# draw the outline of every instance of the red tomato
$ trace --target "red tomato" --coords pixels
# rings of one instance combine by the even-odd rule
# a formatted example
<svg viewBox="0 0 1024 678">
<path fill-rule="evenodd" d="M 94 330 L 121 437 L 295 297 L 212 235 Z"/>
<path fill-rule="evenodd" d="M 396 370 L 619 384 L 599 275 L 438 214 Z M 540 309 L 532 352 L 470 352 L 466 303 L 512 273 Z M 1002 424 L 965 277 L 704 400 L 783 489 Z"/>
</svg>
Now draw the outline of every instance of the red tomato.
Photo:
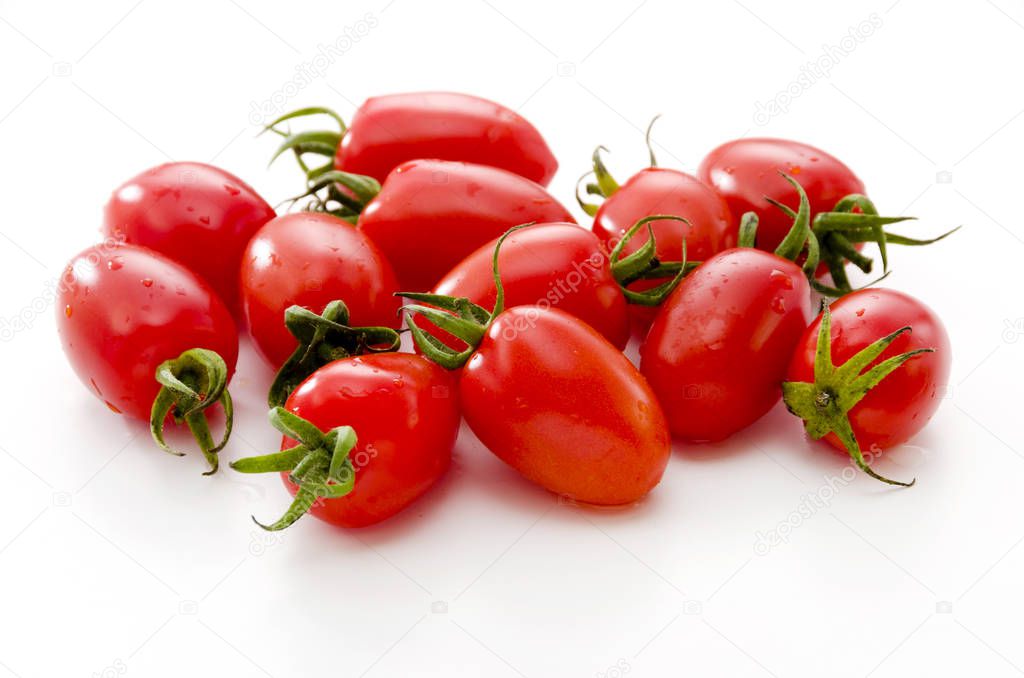
<svg viewBox="0 0 1024 678">
<path fill-rule="evenodd" d="M 436 160 L 417 160 L 402 164 L 389 174 L 379 194 L 368 204 L 359 217 L 358 226 L 381 250 L 397 272 L 402 289 L 406 291 L 423 291 L 431 288 L 449 270 L 477 248 L 498 237 L 512 226 L 528 222 L 575 222 L 570 213 L 540 185 L 507 171 L 482 165 Z"/>
<path fill-rule="evenodd" d="M 244 249 L 250 238 L 262 225 L 275 216 L 274 210 L 249 186 L 233 175 L 213 166 L 190 162 L 173 162 L 154 167 L 131 179 L 114 191 L 105 209 L 104 232 L 109 237 L 153 249 L 181 263 L 205 279 L 233 311 L 238 308 L 238 271 Z"/>
<path fill-rule="evenodd" d="M 641 370 L 662 404 L 673 434 L 689 441 L 717 441 L 725 438 L 759 419 L 781 399 L 780 385 L 793 349 L 812 316 L 809 285 L 803 271 L 791 261 L 756 249 L 738 248 L 716 254 L 688 275 L 662 306 L 641 348 Z"/>
<path fill-rule="evenodd" d="M 685 238 L 689 260 L 702 261 L 723 250 L 736 245 L 738 225 L 733 223 L 728 206 L 713 190 L 692 176 L 676 170 L 656 167 L 648 167 L 635 174 L 603 202 L 594 217 L 593 230 L 610 250 L 638 220 L 648 216 L 663 214 L 679 216 L 688 220 L 690 224 L 667 220 L 653 222 L 657 256 L 664 261 L 678 260 Z M 640 233 L 623 248 L 626 254 L 636 251 L 648 239 L 645 233 Z"/>
<path fill-rule="evenodd" d="M 488 100 L 464 94 L 447 92 L 419 92 L 396 94 L 368 98 L 356 112 L 337 152 L 336 169 L 371 176 L 381 181 L 396 167 L 405 161 L 426 158 L 463 161 L 499 167 L 546 186 L 554 175 L 558 164 L 540 133 L 525 119 L 514 111 Z"/>
<path fill-rule="evenodd" d="M 290 305 L 300 305 L 318 314 L 332 300 L 341 300 L 346 304 L 356 325 L 399 327 L 399 299 L 393 296 L 398 290 L 393 271 L 384 256 L 364 234 L 347 223 L 331 215 L 316 213 L 294 213 L 275 218 L 258 231 L 245 250 L 241 268 L 243 310 L 248 329 L 260 353 L 274 368 L 282 365 L 298 345 L 284 325 L 284 312 Z"/>
<path fill-rule="evenodd" d="M 608 249 L 612 248 L 637 220 L 645 217 L 660 214 L 676 215 L 687 219 L 689 223 L 667 220 L 653 222 L 656 245 L 656 256 L 663 261 L 676 261 L 680 260 L 684 238 L 687 246 L 687 260 L 702 261 L 723 250 L 736 245 L 738 225 L 734 223 L 725 201 L 706 185 L 690 175 L 673 169 L 648 167 L 635 174 L 603 202 L 595 215 L 592 228 Z M 632 307 L 633 316 L 642 331 L 648 327 L 656 312 L 652 307 Z M 648 240 L 647 233 L 639 233 L 624 248 L 625 255 L 634 252 Z M 630 289 L 641 290 L 655 286 L 660 281 L 640 281 L 631 285 Z"/>
<path fill-rule="evenodd" d="M 574 224 L 549 223 L 518 230 L 504 240 L 498 257 L 505 296 L 505 307 L 538 305 L 558 308 L 586 322 L 620 350 L 626 345 L 630 332 L 626 301 L 609 265 L 609 257 L 594 234 Z M 453 268 L 434 288 L 433 293 L 455 297 L 463 297 L 484 308 L 493 308 L 496 298 L 496 289 L 492 274 L 492 263 L 496 240 L 482 246 Z M 439 332 L 431 325 L 424 323 L 424 328 Z"/>
<path fill-rule="evenodd" d="M 934 352 L 918 354 L 887 375 L 848 411 L 848 419 L 861 449 L 878 451 L 906 443 L 927 424 L 939 406 L 949 379 L 951 356 L 949 338 L 942 323 L 932 310 L 911 296 L 891 289 L 873 288 L 852 293 L 831 304 L 831 359 L 835 366 L 841 366 L 872 343 L 904 327 L 912 330 L 899 335 L 866 369 L 896 355 L 923 349 L 934 349 Z M 822 319 L 820 315 L 803 334 L 790 363 L 787 378 L 789 382 L 815 382 L 814 358 Z M 824 438 L 839 450 L 847 447 L 832 432 Z"/>
<path fill-rule="evenodd" d="M 660 481 L 670 455 L 670 438 L 663 413 L 646 382 L 622 353 L 588 325 L 560 310 L 520 306 L 498 314 L 461 373 L 459 385 L 465 420 L 486 447 L 529 479 L 547 489 L 585 503 L 604 505 L 626 504 L 640 499 Z"/>
<path fill-rule="evenodd" d="M 766 196 L 789 206 L 795 206 L 799 200 L 798 191 L 787 182 L 779 180 L 779 171 L 787 173 L 801 184 L 809 200 L 812 220 L 817 213 L 831 211 L 839 200 L 847 195 L 864 193 L 864 185 L 850 169 L 836 158 L 813 146 L 789 140 L 766 138 L 743 138 L 720 145 L 705 157 L 698 170 L 698 177 L 716 190 L 727 202 L 734 219 L 738 221 L 743 214 L 750 211 L 756 213 L 759 219 L 757 248 L 773 251 L 789 231 L 792 219 L 766 201 Z"/>
<path fill-rule="evenodd" d="M 351 427 L 358 441 L 347 455 L 354 477 L 351 491 L 340 498 L 321 499 L 309 510 L 314 516 L 329 523 L 346 527 L 362 527 L 376 523 L 401 511 L 431 488 L 448 468 L 460 421 L 455 382 L 447 371 L 417 355 L 390 353 L 341 359 L 321 368 L 295 389 L 284 408 L 325 432 L 336 427 Z M 300 487 L 288 479 L 292 472 L 283 472 L 285 486 L 295 496 Z M 285 435 L 280 449 L 287 450 L 295 446 L 297 441 Z M 231 466 L 244 471 L 249 460 L 240 460 Z"/>
<path fill-rule="evenodd" d="M 237 330 L 231 314 L 209 285 L 183 266 L 151 250 L 129 245 L 97 245 L 75 256 L 64 271 L 57 298 L 57 325 L 62 345 L 71 365 L 83 383 L 114 412 L 149 421 L 153 402 L 161 387 L 154 377 L 158 366 L 190 349 L 201 348 L 217 352 L 225 362 L 229 376 L 233 372 L 238 352 Z"/>
</svg>

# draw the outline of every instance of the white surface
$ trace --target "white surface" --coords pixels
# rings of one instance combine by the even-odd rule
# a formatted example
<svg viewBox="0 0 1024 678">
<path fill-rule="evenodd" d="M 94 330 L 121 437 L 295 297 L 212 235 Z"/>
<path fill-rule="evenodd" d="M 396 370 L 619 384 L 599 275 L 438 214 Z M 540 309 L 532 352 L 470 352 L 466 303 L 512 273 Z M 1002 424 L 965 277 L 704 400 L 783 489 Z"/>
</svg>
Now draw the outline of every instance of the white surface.
<svg viewBox="0 0 1024 678">
<path fill-rule="evenodd" d="M 4 324 L 0 479 L 0 676 L 406 676 L 763 676 L 1013 675 L 1024 672 L 1020 611 L 1024 587 L 1024 434 L 1021 429 L 1024 305 L 1021 300 L 1020 149 L 1024 147 L 1024 91 L 1012 84 L 1024 54 L 1024 6 L 1009 0 L 953 5 L 919 0 L 850 2 L 825 11 L 814 1 L 770 6 L 748 2 L 487 3 L 331 2 L 312 4 L 218 0 L 57 3 L 0 0 L 0 177 L 6 208 L 0 222 L 0 316 Z M 813 509 L 800 508 L 845 467 L 842 457 L 804 439 L 800 424 L 780 409 L 725 444 L 677 450 L 663 482 L 644 504 L 627 511 L 595 512 L 561 505 L 502 466 L 465 431 L 456 450 L 456 469 L 424 502 L 379 528 L 344 533 L 309 518 L 280 536 L 261 535 L 247 516 L 274 517 L 288 500 L 277 478 L 243 478 L 227 470 L 205 479 L 201 457 L 173 458 L 154 450 L 142 425 L 115 418 L 79 384 L 62 358 L 53 328 L 52 293 L 63 262 L 97 236 L 101 208 L 113 186 L 145 167 L 173 158 L 214 162 L 244 177 L 274 202 L 295 188 L 289 163 L 265 170 L 272 139 L 254 139 L 250 102 L 268 99 L 325 45 L 370 16 L 374 25 L 285 107 L 325 102 L 347 115 L 369 94 L 431 88 L 471 91 L 521 109 L 545 134 L 563 165 L 552 188 L 566 203 L 595 143 L 608 144 L 613 168 L 622 179 L 645 161 L 641 130 L 653 113 L 664 113 L 656 133 L 662 165 L 692 169 L 714 144 L 745 134 L 788 136 L 819 144 L 856 167 L 883 212 L 918 214 L 920 234 L 966 223 L 963 233 L 927 251 L 894 250 L 891 284 L 923 298 L 947 320 L 956 356 L 948 400 L 914 444 L 889 455 L 880 470 L 895 477 L 918 476 L 918 487 L 896 492 L 860 475 Z M 266 424 L 261 395 L 270 376 L 246 346 L 234 385 L 240 415 L 225 460 L 275 448 L 277 436 Z M 801 68 L 874 14 L 880 24 L 824 77 L 797 82 Z M 785 114 L 754 120 L 757 106 L 792 84 L 796 95 Z M 761 555 L 757 539 L 793 518 L 786 542 Z"/>
</svg>

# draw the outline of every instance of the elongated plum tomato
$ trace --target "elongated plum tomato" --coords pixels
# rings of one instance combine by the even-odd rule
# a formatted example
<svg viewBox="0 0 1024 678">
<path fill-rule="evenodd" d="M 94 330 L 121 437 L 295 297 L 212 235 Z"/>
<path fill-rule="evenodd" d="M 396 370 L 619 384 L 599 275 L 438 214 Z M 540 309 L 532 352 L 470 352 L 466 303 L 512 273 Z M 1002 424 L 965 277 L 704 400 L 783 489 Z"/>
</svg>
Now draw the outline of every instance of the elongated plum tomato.
<svg viewBox="0 0 1024 678">
<path fill-rule="evenodd" d="M 237 329 L 228 308 L 205 282 L 183 266 L 151 250 L 129 245 L 107 246 L 98 244 L 74 257 L 65 269 L 57 298 L 57 326 L 61 343 L 72 367 L 85 386 L 113 412 L 150 422 L 158 443 L 164 448 L 161 430 L 167 411 L 154 410 L 154 402 L 162 392 L 156 377 L 159 367 L 186 383 L 206 404 L 191 403 L 195 410 L 186 420 L 195 432 L 212 466 L 216 468 L 215 446 L 203 437 L 202 409 L 222 400 L 230 417 L 230 401 L 224 386 L 233 373 L 238 353 Z M 222 384 L 206 392 L 201 388 L 205 379 Z M 176 414 L 181 415 L 188 399 L 182 399 Z M 201 369 L 211 370 L 212 374 L 200 374 Z M 172 400 L 164 402 L 169 410 Z"/>
<path fill-rule="evenodd" d="M 561 310 L 522 306 L 506 310 L 496 317 L 461 373 L 459 384 L 464 416 L 469 426 L 488 449 L 529 479 L 547 489 L 585 503 L 601 505 L 621 505 L 641 499 L 660 481 L 670 454 L 670 440 L 663 413 L 648 385 L 624 355 L 591 327 Z"/>
<path fill-rule="evenodd" d="M 435 297 L 429 299 L 437 307 L 418 304 L 407 305 L 407 322 L 418 348 L 429 358 L 449 369 L 459 369 L 460 400 L 465 420 L 484 445 L 527 478 L 549 490 L 594 505 L 619 505 L 639 500 L 660 481 L 670 454 L 670 438 L 663 413 L 645 380 L 619 350 L 588 324 L 558 309 L 523 305 L 505 310 L 499 267 L 495 262 L 491 273 L 499 294 L 491 312 L 479 306 L 467 307 L 463 300 Z M 468 347 L 460 351 L 430 338 L 416 322 L 423 317 L 462 341 Z M 499 263 L 502 242 L 520 229 L 513 229 L 497 242 L 494 261 Z"/>
<path fill-rule="evenodd" d="M 810 288 L 804 273 L 791 260 L 750 248 L 737 248 L 714 255 L 691 273 L 665 302 L 654 321 L 641 349 L 641 370 L 663 406 L 673 434 L 689 441 L 719 441 L 758 420 L 782 398 L 780 386 L 792 351 L 811 317 Z"/>
<path fill-rule="evenodd" d="M 823 313 L 805 330 L 788 365 L 786 402 L 795 413 L 806 418 L 809 433 L 854 456 L 865 449 L 876 452 L 906 443 L 925 426 L 938 408 L 949 379 L 951 356 L 949 339 L 943 324 L 933 311 L 917 299 L 898 291 L 881 288 L 871 288 L 852 293 L 833 303 L 829 309 L 830 325 L 822 346 L 830 365 L 855 367 L 851 374 L 833 376 L 825 372 L 816 374 L 815 359 L 819 352 L 819 338 L 825 318 Z M 864 394 L 858 378 L 887 361 L 896 358 L 885 375 Z M 855 439 L 855 450 L 836 433 L 847 426 Z M 874 343 L 875 351 L 864 353 Z"/>
<path fill-rule="evenodd" d="M 244 249 L 252 235 L 265 223 L 275 216 L 274 210 L 248 185 L 230 173 L 209 165 L 191 162 L 171 162 L 152 168 L 129 180 L 115 190 L 105 208 L 103 231 L 108 237 L 155 250 L 177 261 L 204 278 L 234 312 L 238 307 L 238 271 Z"/>
<path fill-rule="evenodd" d="M 297 342 L 284 325 L 285 310 L 294 305 L 301 306 L 319 314 L 328 303 L 337 300 L 344 302 L 354 323 L 365 326 L 399 327 L 399 300 L 393 295 L 398 289 L 393 271 L 384 256 L 365 234 L 341 219 L 323 213 L 293 213 L 274 218 L 257 232 L 246 248 L 241 267 L 241 284 L 244 316 L 249 332 L 262 356 L 274 367 L 280 367 L 296 348 Z"/>
<path fill-rule="evenodd" d="M 574 224 L 562 223 L 536 224 L 517 231 L 506 237 L 499 253 L 499 262 L 507 307 L 540 305 L 556 307 L 586 322 L 620 350 L 626 345 L 630 331 L 626 301 L 609 265 L 609 258 L 593 233 Z M 496 289 L 492 275 L 492 262 L 496 241 L 491 241 L 478 249 L 451 270 L 434 288 L 433 293 L 454 297 L 463 297 L 485 308 L 493 308 L 496 300 Z M 424 328 L 434 330 L 433 326 L 424 322 Z"/>
<path fill-rule="evenodd" d="M 245 472 L 280 471 L 286 487 L 297 498 L 283 518 L 268 528 L 281 530 L 308 510 L 317 518 L 343 527 L 362 527 L 379 522 L 403 510 L 430 489 L 448 468 L 460 421 L 456 386 L 450 373 L 425 359 L 411 354 L 388 353 L 346 358 L 324 365 L 293 391 L 284 409 L 317 430 L 311 437 L 309 429 L 275 416 L 276 424 L 286 433 L 280 446 L 283 451 L 291 450 L 301 440 L 307 447 L 296 457 L 288 458 L 286 453 L 235 461 L 232 468 Z M 316 441 L 317 434 L 325 434 L 328 441 Z M 330 465 L 338 469 L 331 478 Z M 341 443 L 331 439 L 331 431 Z"/>
<path fill-rule="evenodd" d="M 759 219 L 757 248 L 773 251 L 782 241 L 789 229 L 792 219 L 766 201 L 766 196 L 787 205 L 795 204 L 798 199 L 797 191 L 789 184 L 778 180 L 779 171 L 789 174 L 801 184 L 808 197 L 812 217 L 818 213 L 831 211 L 839 200 L 851 194 L 864 194 L 864 184 L 848 167 L 835 157 L 815 147 L 795 141 L 770 138 L 744 138 L 722 144 L 707 155 L 698 168 L 698 178 L 714 188 L 727 202 L 734 219 L 738 220 L 746 212 L 754 212 Z"/>
<path fill-rule="evenodd" d="M 424 291 L 436 284 L 440 278 L 474 250 L 498 237 L 512 226 L 530 222 L 575 222 L 570 213 L 539 184 L 507 171 L 483 165 L 435 160 L 417 160 L 401 164 L 389 174 L 377 196 L 365 208 L 358 218 L 358 226 L 383 252 L 396 272 L 403 290 Z"/>
<path fill-rule="evenodd" d="M 396 167 L 409 160 L 429 158 L 477 163 L 501 168 L 546 186 L 555 174 L 558 163 L 539 132 L 519 114 L 497 103 L 474 96 L 451 92 L 415 92 L 394 94 L 368 98 L 357 110 L 347 128 L 338 114 L 326 108 L 305 109 L 284 115 L 268 126 L 286 138 L 278 149 L 278 155 L 289 150 L 328 156 L 336 169 L 355 174 L 368 175 L 381 182 Z M 276 125 L 295 118 L 320 114 L 332 117 L 340 128 L 339 132 L 290 133 L 276 129 Z"/>
</svg>

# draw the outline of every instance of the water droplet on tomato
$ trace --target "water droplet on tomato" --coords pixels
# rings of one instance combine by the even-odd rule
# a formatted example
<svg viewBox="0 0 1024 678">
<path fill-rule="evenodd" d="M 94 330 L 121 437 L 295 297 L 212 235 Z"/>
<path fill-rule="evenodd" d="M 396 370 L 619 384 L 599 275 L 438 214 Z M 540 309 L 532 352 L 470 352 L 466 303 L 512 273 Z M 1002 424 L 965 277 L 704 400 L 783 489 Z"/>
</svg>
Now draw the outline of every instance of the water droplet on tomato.
<svg viewBox="0 0 1024 678">
<path fill-rule="evenodd" d="M 240 189 L 232 185 L 228 184 L 224 184 L 223 187 L 230 195 L 234 196 L 240 194 Z"/>
<path fill-rule="evenodd" d="M 793 289 L 793 284 L 792 279 L 785 273 L 775 268 L 769 275 L 771 281 L 777 284 L 781 284 L 786 289 Z"/>
<path fill-rule="evenodd" d="M 107 261 L 107 266 L 108 270 L 114 271 L 118 270 L 122 268 L 123 264 L 120 257 L 113 257 Z"/>
<path fill-rule="evenodd" d="M 121 414 L 122 413 L 120 409 L 119 409 L 109 401 L 104 400 L 105 405 L 113 412 L 117 414 Z"/>
<path fill-rule="evenodd" d="M 210 223 L 210 217 L 208 216 L 200 216 L 198 220 L 199 220 L 199 222 L 205 225 L 209 225 Z"/>
<path fill-rule="evenodd" d="M 143 278 L 141 281 L 142 285 L 148 288 L 152 286 L 154 281 L 150 278 Z"/>
<path fill-rule="evenodd" d="M 856 311 L 855 314 L 857 317 L 861 317 L 865 314 L 865 309 L 861 308 Z"/>
<path fill-rule="evenodd" d="M 790 173 L 795 175 L 800 174 L 801 170 L 800 166 L 796 165 L 790 167 L 789 171 Z"/>
<path fill-rule="evenodd" d="M 785 313 L 786 309 L 785 302 L 781 295 L 773 298 L 770 304 L 771 309 L 775 312 L 780 314 Z"/>
<path fill-rule="evenodd" d="M 73 311 L 71 305 L 66 305 L 64 311 L 66 317 L 70 318 L 72 315 Z"/>
</svg>

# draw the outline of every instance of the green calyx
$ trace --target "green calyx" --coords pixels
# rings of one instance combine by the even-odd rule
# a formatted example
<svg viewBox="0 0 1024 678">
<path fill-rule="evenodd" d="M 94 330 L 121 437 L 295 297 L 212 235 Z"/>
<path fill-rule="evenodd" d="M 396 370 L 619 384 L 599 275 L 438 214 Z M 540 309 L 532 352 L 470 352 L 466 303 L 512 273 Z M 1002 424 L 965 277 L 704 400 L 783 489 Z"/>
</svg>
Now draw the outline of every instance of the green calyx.
<svg viewBox="0 0 1024 678">
<path fill-rule="evenodd" d="M 289 526 L 308 512 L 311 507 L 319 501 L 343 497 L 353 490 L 355 479 L 355 469 L 349 457 L 357 442 L 357 435 L 351 426 L 336 427 L 325 433 L 308 421 L 280 407 L 270 409 L 269 417 L 271 424 L 280 432 L 299 443 L 294 447 L 272 454 L 240 459 L 229 464 L 234 470 L 245 473 L 289 472 L 289 480 L 299 486 L 293 501 L 283 516 L 270 525 L 265 525 L 253 518 L 257 525 L 268 531 L 279 531 Z"/>
<path fill-rule="evenodd" d="M 285 114 L 268 124 L 264 129 L 282 137 L 282 141 L 271 157 L 271 163 L 285 153 L 291 151 L 306 177 L 306 191 L 283 202 L 291 205 L 306 198 L 311 198 L 304 208 L 308 211 L 325 212 L 354 223 L 365 206 L 380 190 L 380 183 L 372 177 L 344 172 L 335 169 L 334 164 L 338 148 L 347 128 L 342 118 L 331 109 L 322 107 L 308 107 Z M 338 131 L 313 130 L 293 133 L 288 129 L 280 129 L 279 125 L 290 120 L 316 115 L 326 115 L 337 123 Z M 311 155 L 326 158 L 326 162 L 312 167 L 306 162 L 306 157 Z"/>
<path fill-rule="evenodd" d="M 619 189 L 620 185 L 612 176 L 605 165 L 601 156 L 601 151 L 609 152 L 605 146 L 597 146 L 592 155 L 592 167 L 578 180 L 576 190 L 576 199 L 582 210 L 589 216 L 594 217 L 600 207 L 600 202 L 588 202 L 581 193 L 581 189 L 585 195 L 599 198 L 603 201 L 612 195 Z M 652 119 L 645 132 L 645 142 L 648 150 L 650 167 L 657 167 L 657 162 L 651 139 L 651 132 L 655 122 L 659 119 L 660 115 L 656 115 Z"/>
<path fill-rule="evenodd" d="M 865 273 L 872 273 L 873 261 L 855 248 L 858 243 L 875 242 L 878 246 L 883 266 L 883 275 L 868 286 L 875 284 L 889 274 L 887 245 L 923 246 L 939 241 L 957 231 L 958 227 L 931 239 L 914 239 L 887 231 L 884 227 L 899 222 L 915 220 L 915 217 L 892 217 L 880 216 L 873 202 L 864 195 L 852 194 L 839 200 L 832 211 L 812 215 L 802 213 L 807 196 L 798 182 L 786 173 L 779 173 L 798 190 L 801 198 L 800 207 L 797 211 L 766 196 L 766 200 L 795 221 L 790 237 L 797 228 L 797 222 L 805 218 L 809 220 L 811 238 L 805 238 L 809 262 L 814 254 L 815 269 L 819 261 L 825 264 L 832 278 L 833 287 L 819 282 L 811 271 L 809 279 L 813 288 L 824 295 L 836 298 L 857 290 L 851 286 L 846 270 L 846 262 L 851 263 Z M 743 215 L 744 221 L 753 213 Z"/>
<path fill-rule="evenodd" d="M 783 210 L 793 219 L 793 225 L 774 252 L 777 256 L 795 262 L 802 254 L 807 253 L 802 269 L 809 280 L 814 281 L 820 254 L 818 241 L 811 228 L 809 201 L 801 185 L 788 175 L 780 171 L 781 176 L 792 185 L 798 193 L 799 199 L 798 209 L 794 211 L 788 207 L 768 198 L 769 202 Z M 739 228 L 738 247 L 755 248 L 759 220 L 755 212 L 748 212 L 742 215 Z"/>
<path fill-rule="evenodd" d="M 400 343 L 400 335 L 396 330 L 386 327 L 350 327 L 348 307 L 340 300 L 329 302 L 320 315 L 298 305 L 291 306 L 285 312 L 285 325 L 300 344 L 277 373 L 269 391 L 268 402 L 270 407 L 282 406 L 293 389 L 319 368 L 335 360 L 365 353 L 390 352 L 398 350 Z"/>
<path fill-rule="evenodd" d="M 165 442 L 164 431 L 167 415 L 172 415 L 176 423 L 187 425 L 211 468 L 203 475 L 211 475 L 218 470 L 218 453 L 226 444 L 230 436 L 233 420 L 233 409 L 231 397 L 227 389 L 228 369 L 223 359 L 215 351 L 197 348 L 185 351 L 177 358 L 163 362 L 156 370 L 155 379 L 162 385 L 151 408 L 150 428 L 153 439 L 162 450 L 177 456 L 184 456 L 182 452 L 173 449 Z M 204 410 L 216 403 L 221 403 L 225 418 L 225 429 L 220 442 L 214 442 Z"/>
<path fill-rule="evenodd" d="M 906 482 L 893 480 L 877 474 L 865 459 L 849 420 L 849 413 L 872 388 L 909 360 L 923 353 L 935 352 L 930 348 L 913 350 L 889 358 L 868 369 L 869 365 L 883 353 L 899 336 L 912 331 L 911 327 L 904 327 L 874 342 L 838 367 L 833 364 L 831 353 L 831 315 L 827 305 L 823 305 L 822 315 L 815 356 L 814 383 L 798 382 L 783 382 L 782 387 L 784 401 L 790 412 L 804 420 L 807 433 L 813 439 L 818 440 L 831 432 L 837 436 L 859 468 L 872 477 L 885 483 L 907 487 L 912 486 L 916 479 Z"/>
<path fill-rule="evenodd" d="M 459 369 L 466 363 L 481 341 L 495 318 L 504 311 L 504 288 L 500 277 L 498 260 L 501 247 L 507 237 L 516 231 L 534 225 L 535 221 L 510 228 L 497 241 L 492 259 L 492 270 L 496 291 L 494 308 L 489 311 L 466 298 L 424 293 L 398 292 L 397 296 L 424 303 L 405 305 L 406 321 L 414 341 L 425 357 L 449 370 Z M 465 344 L 466 348 L 460 351 L 452 348 L 431 334 L 424 331 L 415 320 L 415 316 L 422 316 L 439 328 L 455 337 Z"/>
<path fill-rule="evenodd" d="M 609 261 L 612 274 L 618 283 L 624 296 L 629 303 L 645 306 L 658 306 L 678 285 L 687 274 L 702 262 L 687 262 L 686 243 L 684 238 L 680 261 L 663 262 L 656 257 L 656 242 L 652 222 L 663 220 L 673 220 L 689 225 L 689 220 L 673 215 L 652 215 L 637 221 L 614 247 L 609 256 Z M 641 229 L 646 227 L 648 238 L 641 247 L 631 254 L 623 257 L 622 252 L 625 246 Z M 647 290 L 639 291 L 630 290 L 627 286 L 639 280 L 666 279 L 665 281 Z"/>
</svg>

